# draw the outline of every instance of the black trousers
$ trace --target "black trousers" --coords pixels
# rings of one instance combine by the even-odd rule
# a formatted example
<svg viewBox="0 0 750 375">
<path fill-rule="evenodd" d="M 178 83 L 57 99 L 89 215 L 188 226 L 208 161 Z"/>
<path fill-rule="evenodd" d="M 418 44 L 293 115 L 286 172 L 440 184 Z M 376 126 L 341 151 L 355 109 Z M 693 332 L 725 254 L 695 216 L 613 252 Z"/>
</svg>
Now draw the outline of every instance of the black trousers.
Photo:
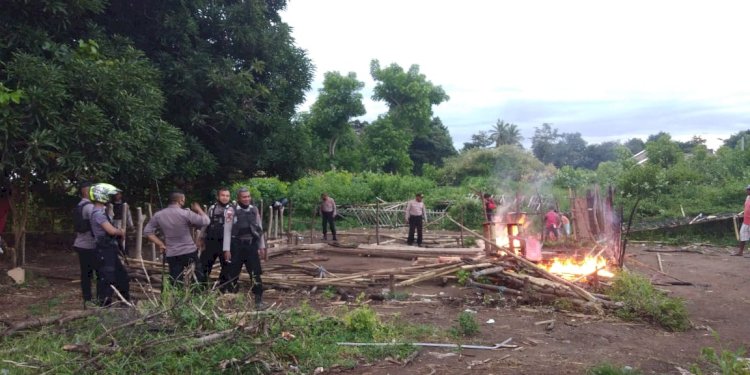
<svg viewBox="0 0 750 375">
<path fill-rule="evenodd" d="M 170 277 L 173 282 L 182 282 L 181 276 L 185 269 L 191 264 L 195 264 L 195 275 L 198 280 L 203 280 L 203 274 L 198 257 L 198 252 L 196 251 L 191 253 L 176 256 L 166 257 L 165 259 L 169 268 Z"/>
<path fill-rule="evenodd" d="M 239 289 L 238 282 L 242 269 L 243 265 L 253 281 L 252 291 L 256 296 L 260 297 L 263 293 L 262 281 L 261 277 L 262 271 L 258 249 L 258 241 L 245 241 L 233 238 L 231 244 L 231 262 L 228 267 L 228 280 L 230 280 L 227 285 L 222 291 L 236 293 Z"/>
<path fill-rule="evenodd" d="M 221 270 L 219 278 L 219 285 L 223 285 L 228 280 L 227 275 L 228 268 L 223 255 L 223 239 L 213 239 L 207 238 L 205 241 L 205 248 L 199 258 L 200 262 L 201 274 L 200 282 L 204 283 L 208 283 L 213 266 L 218 258 L 221 266 Z"/>
<path fill-rule="evenodd" d="M 321 211 L 322 221 L 322 228 L 323 236 L 326 237 L 327 233 L 327 223 L 329 227 L 334 240 L 336 240 L 336 235 L 335 218 L 332 212 L 327 212 Z"/>
<path fill-rule="evenodd" d="M 92 295 L 91 282 L 94 281 L 94 273 L 97 279 L 100 277 L 97 271 L 99 261 L 97 249 L 85 249 L 77 247 L 74 247 L 74 251 L 78 254 L 80 269 L 80 283 L 82 295 L 84 301 L 92 301 Z M 96 299 L 99 300 L 101 292 L 98 281 L 96 283 L 97 287 L 96 292 Z"/>
<path fill-rule="evenodd" d="M 99 300 L 102 306 L 107 306 L 120 298 L 114 297 L 114 292 L 111 286 L 114 286 L 126 300 L 130 300 L 129 291 L 129 277 L 126 270 L 118 257 L 118 248 L 116 244 L 113 240 L 98 240 L 97 245 L 98 267 L 97 271 L 98 275 L 97 291 Z"/>
<path fill-rule="evenodd" d="M 423 216 L 409 216 L 409 232 L 407 240 L 407 245 L 412 245 L 414 242 L 414 235 L 416 229 L 417 237 L 417 244 L 420 245 L 422 244 L 423 236 Z"/>
</svg>

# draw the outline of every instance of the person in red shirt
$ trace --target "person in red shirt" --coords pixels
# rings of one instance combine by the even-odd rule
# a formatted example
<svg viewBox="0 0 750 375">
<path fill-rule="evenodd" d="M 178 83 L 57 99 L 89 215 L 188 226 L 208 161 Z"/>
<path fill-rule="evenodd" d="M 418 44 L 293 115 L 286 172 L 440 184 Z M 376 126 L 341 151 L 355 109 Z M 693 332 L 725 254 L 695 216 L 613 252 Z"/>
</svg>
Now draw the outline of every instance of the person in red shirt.
<svg viewBox="0 0 750 375">
<path fill-rule="evenodd" d="M 544 232 L 543 239 L 549 239 L 549 234 L 554 234 L 555 240 L 559 240 L 559 234 L 558 229 L 560 225 L 560 221 L 559 215 L 556 209 L 551 209 L 544 215 L 545 228 Z"/>
<path fill-rule="evenodd" d="M 739 242 L 739 252 L 732 254 L 735 256 L 743 256 L 746 242 L 750 239 L 750 184 L 746 188 L 746 197 L 744 205 L 743 216 L 743 223 L 740 230 L 739 235 L 740 235 Z"/>
</svg>

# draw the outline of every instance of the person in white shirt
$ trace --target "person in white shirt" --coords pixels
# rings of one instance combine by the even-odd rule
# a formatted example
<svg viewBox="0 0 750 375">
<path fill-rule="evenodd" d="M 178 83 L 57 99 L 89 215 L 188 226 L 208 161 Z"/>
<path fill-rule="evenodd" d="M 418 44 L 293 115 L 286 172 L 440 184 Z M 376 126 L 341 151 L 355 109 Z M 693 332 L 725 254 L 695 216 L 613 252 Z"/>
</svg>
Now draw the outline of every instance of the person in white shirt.
<svg viewBox="0 0 750 375">
<path fill-rule="evenodd" d="M 407 204 L 405 210 L 405 219 L 409 226 L 409 232 L 407 240 L 407 244 L 411 246 L 414 242 L 415 229 L 417 233 L 417 246 L 421 246 L 423 237 L 423 223 L 426 219 L 426 212 L 424 204 L 422 200 L 423 198 L 423 193 L 417 193 L 414 200 L 410 200 Z"/>
</svg>

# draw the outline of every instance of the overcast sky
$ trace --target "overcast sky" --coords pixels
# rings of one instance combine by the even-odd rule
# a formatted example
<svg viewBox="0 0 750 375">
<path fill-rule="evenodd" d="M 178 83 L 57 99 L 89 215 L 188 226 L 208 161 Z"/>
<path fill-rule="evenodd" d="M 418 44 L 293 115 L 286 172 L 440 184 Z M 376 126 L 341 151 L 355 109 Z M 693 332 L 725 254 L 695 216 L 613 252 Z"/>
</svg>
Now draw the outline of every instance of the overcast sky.
<svg viewBox="0 0 750 375">
<path fill-rule="evenodd" d="M 370 59 L 378 59 L 383 67 L 395 62 L 405 69 L 415 63 L 432 83 L 443 87 L 451 99 L 433 109 L 448 128 L 458 149 L 476 132 L 488 129 L 499 119 L 518 125 L 528 145 L 535 128 L 547 121 L 562 132 L 580 132 L 589 143 L 642 137 L 665 130 L 681 141 L 700 134 L 714 148 L 734 132 L 750 129 L 750 20 L 750 1 L 552 1 L 334 0 L 290 0 L 281 18 L 292 27 L 297 45 L 307 51 L 316 68 L 313 86 L 300 110 L 307 110 L 322 86 L 323 74 L 328 71 L 355 72 L 364 85 L 366 114 L 362 119 L 370 121 L 387 110 L 384 104 L 370 100 L 374 83 L 369 74 Z"/>
</svg>

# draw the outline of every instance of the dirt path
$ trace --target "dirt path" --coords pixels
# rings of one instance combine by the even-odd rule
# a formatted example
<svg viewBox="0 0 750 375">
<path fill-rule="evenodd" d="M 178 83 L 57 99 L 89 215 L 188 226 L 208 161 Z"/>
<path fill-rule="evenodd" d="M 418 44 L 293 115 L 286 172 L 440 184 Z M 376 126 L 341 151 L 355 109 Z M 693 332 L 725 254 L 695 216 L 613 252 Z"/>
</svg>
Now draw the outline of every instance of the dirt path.
<svg viewBox="0 0 750 375">
<path fill-rule="evenodd" d="M 693 282 L 699 286 L 658 286 L 685 300 L 695 329 L 680 333 L 672 333 L 644 324 L 623 322 L 616 319 L 555 311 L 549 307 L 519 306 L 487 306 L 476 292 L 450 283 L 444 287 L 434 284 L 419 285 L 406 290 L 426 297 L 413 297 L 407 302 L 373 302 L 373 306 L 384 318 L 393 317 L 413 323 L 429 324 L 444 329 L 456 324 L 457 314 L 467 309 L 475 311 L 481 332 L 471 341 L 484 345 L 498 343 L 510 337 L 519 348 L 490 351 L 466 350 L 459 354 L 446 349 L 420 349 L 418 356 L 405 368 L 388 360 L 340 373 L 361 374 L 580 374 L 593 365 L 603 362 L 630 366 L 646 373 L 677 374 L 676 366 L 687 368 L 696 361 L 703 347 L 718 346 L 708 327 L 717 332 L 725 348 L 734 349 L 749 344 L 750 295 L 747 283 L 750 279 L 750 258 L 730 257 L 726 249 L 694 247 L 704 253 L 681 252 L 661 254 L 665 271 L 683 280 Z M 77 260 L 74 254 L 61 251 L 50 251 L 30 258 L 30 268 L 38 273 L 60 277 L 34 280 L 26 287 L 17 287 L 9 284 L 3 267 L 0 288 L 0 321 L 11 321 L 59 309 L 79 308 L 79 285 L 66 279 L 77 279 Z M 405 261 L 380 258 L 348 257 L 332 259 L 324 267 L 358 270 L 395 266 Z M 658 247 L 637 245 L 630 247 L 629 254 L 641 262 L 657 267 L 656 253 L 645 251 L 657 249 L 676 250 L 680 247 Z M 275 291 L 267 294 L 270 303 L 276 301 L 286 306 L 299 302 L 301 293 L 293 293 L 295 298 L 287 298 L 290 292 Z M 650 277 L 656 273 L 630 262 L 629 268 Z M 317 294 L 312 295 L 314 305 L 321 306 L 329 302 Z M 552 329 L 533 323 L 551 319 L 556 320 Z M 662 276 L 652 278 L 657 283 L 670 280 Z M 282 258 L 271 262 L 290 261 Z M 494 318 L 494 324 L 485 323 Z"/>
</svg>

